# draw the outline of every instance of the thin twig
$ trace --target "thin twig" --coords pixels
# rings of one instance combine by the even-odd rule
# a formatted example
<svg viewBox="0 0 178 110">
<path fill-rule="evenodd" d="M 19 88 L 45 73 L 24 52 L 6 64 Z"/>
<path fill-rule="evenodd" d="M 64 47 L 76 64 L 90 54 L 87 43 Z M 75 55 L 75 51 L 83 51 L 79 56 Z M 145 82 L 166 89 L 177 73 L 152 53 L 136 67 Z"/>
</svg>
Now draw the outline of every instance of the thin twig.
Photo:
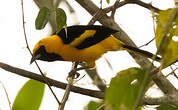
<svg viewBox="0 0 178 110">
<path fill-rule="evenodd" d="M 105 103 L 103 104 L 99 107 L 95 110 L 104 110 L 104 109 L 106 105 Z"/>
<path fill-rule="evenodd" d="M 157 13 L 161 10 L 155 7 L 150 4 L 145 3 L 139 0 L 125 0 L 123 1 L 118 4 L 117 5 L 108 7 L 103 9 L 106 13 L 107 13 L 113 10 L 114 6 L 116 9 L 128 4 L 136 4 L 141 6 L 147 9 L 152 10 Z"/>
<path fill-rule="evenodd" d="M 68 99 L 71 89 L 71 88 L 73 85 L 76 71 L 77 67 L 79 63 L 75 62 L 73 62 L 71 72 L 73 73 L 69 73 L 68 80 L 68 84 L 67 84 L 65 92 L 60 105 L 59 106 L 58 110 L 63 110 L 66 103 Z"/>
<path fill-rule="evenodd" d="M 89 76 L 93 81 L 96 86 L 102 91 L 105 91 L 106 87 L 107 88 L 105 83 L 104 83 L 102 79 L 97 72 L 96 68 L 92 69 L 91 70 L 89 69 L 85 69 L 85 70 Z M 85 66 L 85 64 L 83 63 L 79 64 L 82 66 Z"/>
<path fill-rule="evenodd" d="M 11 105 L 10 99 L 9 99 L 7 90 L 6 89 L 3 83 L 0 81 L 0 85 L 1 84 L 4 91 L 5 92 L 8 103 L 10 110 L 12 110 Z"/>
<path fill-rule="evenodd" d="M 89 22 L 88 25 L 93 25 L 96 21 L 102 17 L 102 15 L 101 15 L 103 10 L 102 9 L 101 7 L 95 14 L 95 16 L 94 14 L 92 18 Z"/>
<path fill-rule="evenodd" d="M 111 70 L 114 70 L 113 67 L 108 59 L 104 56 L 104 58 L 107 64 Z"/>
<path fill-rule="evenodd" d="M 127 3 L 135 4 L 139 5 L 145 8 L 153 11 L 157 13 L 160 12 L 160 9 L 156 7 L 155 7 L 149 3 L 150 4 L 145 3 L 140 0 L 126 0 L 129 2 Z"/>
<path fill-rule="evenodd" d="M 74 84 L 81 80 L 82 79 L 87 75 L 85 73 L 82 77 L 74 81 Z"/>
<path fill-rule="evenodd" d="M 154 34 L 155 36 L 156 31 L 155 27 L 154 16 L 153 17 L 154 13 L 152 10 L 152 18 L 153 28 Z M 149 45 L 155 38 L 156 37 L 153 38 L 148 42 L 147 43 L 142 45 L 137 48 L 139 48 Z"/>
<path fill-rule="evenodd" d="M 175 72 L 177 69 L 178 71 L 178 67 L 174 69 L 173 69 L 171 65 L 170 67 L 172 71 L 167 75 L 165 76 L 167 77 L 171 74 L 173 74 L 178 80 L 178 77 Z"/>
<path fill-rule="evenodd" d="M 113 6 L 113 8 L 111 14 L 111 18 L 114 19 L 114 17 L 118 4 L 119 6 L 120 0 L 116 0 L 116 1 Z"/>
<path fill-rule="evenodd" d="M 117 9 L 129 3 L 125 0 L 123 1 L 122 1 L 114 5 L 103 9 L 105 13 L 107 13 L 113 10 L 114 8 Z"/>
<path fill-rule="evenodd" d="M 149 45 L 155 38 L 152 38 L 150 41 L 138 47 L 139 48 Z"/>
<path fill-rule="evenodd" d="M 27 38 L 26 33 L 25 24 L 24 13 L 23 0 L 21 0 L 22 12 L 22 16 L 23 26 L 23 30 L 26 44 L 27 48 L 31 55 L 32 57 L 32 53 L 29 47 Z M 60 102 L 54 92 L 50 86 L 49 82 L 47 81 L 46 77 L 43 73 L 36 61 L 35 62 L 35 63 L 42 76 L 46 82 L 47 85 L 55 98 L 58 103 L 59 105 L 60 103 Z"/>
</svg>

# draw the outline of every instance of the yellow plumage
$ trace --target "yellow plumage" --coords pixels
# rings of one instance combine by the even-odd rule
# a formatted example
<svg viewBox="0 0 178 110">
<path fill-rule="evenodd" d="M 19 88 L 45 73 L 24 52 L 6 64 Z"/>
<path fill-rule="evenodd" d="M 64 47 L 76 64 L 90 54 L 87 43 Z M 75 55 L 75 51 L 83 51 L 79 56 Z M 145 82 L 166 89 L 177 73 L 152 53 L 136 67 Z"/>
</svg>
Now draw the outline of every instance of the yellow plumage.
<svg viewBox="0 0 178 110">
<path fill-rule="evenodd" d="M 104 40 L 94 45 L 87 48 L 81 50 L 74 47 L 74 43 L 68 44 L 64 44 L 58 35 L 52 35 L 54 36 L 44 38 L 39 41 L 35 46 L 33 50 L 33 54 L 34 53 L 38 50 L 40 46 L 45 46 L 46 52 L 50 53 L 54 53 L 60 55 L 65 61 L 80 62 L 86 62 L 87 66 L 87 67 L 92 68 L 95 66 L 95 61 L 99 58 L 105 53 L 108 51 L 115 51 L 121 48 L 122 46 L 119 44 L 124 44 L 124 43 L 118 40 L 112 36 L 110 36 Z M 76 39 L 75 43 L 78 42 Z M 79 42 L 81 39 L 79 40 L 78 38 Z"/>
<path fill-rule="evenodd" d="M 136 52 L 143 55 L 147 57 L 151 57 L 154 55 L 150 53 L 130 46 L 126 45 L 121 41 L 112 36 L 111 34 L 117 32 L 117 31 L 111 29 L 106 27 L 100 26 L 96 26 L 92 25 L 94 26 L 77 26 L 69 27 L 67 31 L 67 35 L 65 35 L 64 29 L 57 35 L 55 35 L 41 39 L 35 46 L 33 50 L 33 57 L 31 61 L 32 62 L 36 59 L 47 61 L 54 61 L 58 60 L 76 62 L 85 62 L 87 67 L 91 68 L 95 67 L 95 61 L 100 58 L 103 54 L 109 51 L 114 51 L 122 49 L 126 49 L 130 51 Z"/>
</svg>

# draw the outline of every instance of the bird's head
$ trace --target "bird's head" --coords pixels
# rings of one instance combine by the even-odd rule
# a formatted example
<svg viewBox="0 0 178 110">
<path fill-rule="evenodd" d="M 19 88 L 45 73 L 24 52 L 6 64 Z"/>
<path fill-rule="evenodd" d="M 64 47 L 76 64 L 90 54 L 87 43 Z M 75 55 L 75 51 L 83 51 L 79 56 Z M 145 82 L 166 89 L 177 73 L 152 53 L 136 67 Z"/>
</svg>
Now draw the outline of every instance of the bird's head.
<svg viewBox="0 0 178 110">
<path fill-rule="evenodd" d="M 33 51 L 32 55 L 33 53 L 30 63 L 31 64 L 36 60 L 50 61 L 63 60 L 59 54 L 60 52 L 60 50 L 62 43 L 59 37 L 60 36 L 54 35 L 53 36 L 44 38 L 39 41 L 34 47 Z"/>
</svg>

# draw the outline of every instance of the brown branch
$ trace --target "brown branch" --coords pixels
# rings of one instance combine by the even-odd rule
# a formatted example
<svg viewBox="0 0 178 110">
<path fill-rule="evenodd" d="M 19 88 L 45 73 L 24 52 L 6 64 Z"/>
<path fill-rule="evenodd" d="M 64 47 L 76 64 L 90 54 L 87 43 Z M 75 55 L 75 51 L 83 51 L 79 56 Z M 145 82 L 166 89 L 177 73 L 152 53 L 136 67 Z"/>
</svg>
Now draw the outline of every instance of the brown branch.
<svg viewBox="0 0 178 110">
<path fill-rule="evenodd" d="M 24 77 L 33 79 L 39 81 L 43 83 L 45 83 L 45 82 L 42 76 L 38 74 L 22 69 L 14 67 L 4 63 L 0 62 L 0 68 L 1 68 L 11 73 L 13 73 Z M 144 98 L 141 102 L 140 105 L 153 105 L 165 103 L 178 104 L 178 92 L 177 90 L 173 90 L 175 91 L 170 95 L 165 97 L 165 98 L 167 97 L 168 98 L 169 96 L 169 100 L 165 99 L 165 101 L 163 97 L 156 98 L 156 99 L 149 97 Z M 72 86 L 71 89 L 72 92 L 78 93 L 80 94 L 89 96 L 101 99 L 104 99 L 104 92 L 82 88 L 76 86 Z M 56 88 L 66 89 L 67 84 L 59 81 L 54 80 L 50 78 L 46 77 L 51 86 L 58 87 Z M 156 71 L 152 71 L 152 74 L 156 74 L 156 72 L 159 72 L 157 67 L 157 69 L 154 70 Z M 167 87 L 166 84 L 165 86 Z M 168 86 L 169 88 L 169 85 Z"/>
<path fill-rule="evenodd" d="M 171 65 L 170 67 L 172 71 L 167 75 L 172 74 L 178 79 L 178 77 L 175 72 L 177 69 L 178 71 L 178 67 L 177 66 L 174 70 Z"/>
<path fill-rule="evenodd" d="M 141 6 L 145 8 L 153 11 L 157 13 L 160 11 L 162 11 L 156 7 L 153 6 L 153 5 L 145 3 L 140 0 L 125 0 L 129 2 L 128 3 L 132 4 L 136 4 Z"/>
<path fill-rule="evenodd" d="M 153 11 L 157 13 L 160 11 L 161 11 L 161 10 L 155 7 L 150 4 L 145 3 L 139 0 L 125 0 L 115 5 L 108 7 L 104 9 L 106 13 L 107 13 L 113 10 L 113 8 L 117 8 L 116 9 L 121 7 L 127 4 L 136 4 L 145 8 Z"/>
<path fill-rule="evenodd" d="M 1 68 L 12 73 L 28 78 L 29 78 L 39 81 L 43 83 L 46 83 L 43 77 L 40 75 L 26 70 L 14 67 L 4 63 L 0 62 L 0 68 Z M 71 91 L 77 93 L 93 97 L 103 99 L 104 97 L 104 92 L 99 91 L 95 90 L 93 90 L 82 88 L 76 86 L 72 86 L 71 89 Z M 46 77 L 46 78 L 50 84 L 50 85 L 58 88 L 65 89 L 67 85 L 68 84 L 58 81 L 54 80 L 50 78 Z"/>
<path fill-rule="evenodd" d="M 102 91 L 104 92 L 106 88 L 106 85 L 100 77 L 98 73 L 97 72 L 96 67 L 95 69 L 89 70 L 90 69 L 85 69 L 85 70 L 89 76 L 93 81 L 96 86 Z M 80 64 L 83 66 L 84 66 L 84 64 Z"/>
<path fill-rule="evenodd" d="M 98 19 L 102 17 L 102 15 L 101 15 L 103 10 L 100 8 L 93 16 L 91 20 L 89 21 L 88 25 L 93 25 Z"/>
<path fill-rule="evenodd" d="M 73 86 L 75 75 L 77 71 L 78 70 L 76 70 L 79 63 L 75 62 L 72 63 L 72 68 L 68 75 L 68 79 L 67 77 L 68 83 L 66 87 L 65 92 L 62 99 L 61 103 L 58 108 L 58 110 L 63 110 L 66 103 L 70 94 L 71 88 Z"/>
<path fill-rule="evenodd" d="M 120 0 L 116 0 L 116 1 L 113 6 L 113 8 L 111 14 L 111 18 L 114 19 L 114 17 L 118 4 L 119 6 Z"/>
<path fill-rule="evenodd" d="M 8 102 L 9 108 L 11 110 L 12 110 L 11 103 L 10 99 L 9 98 L 8 93 L 3 83 L 0 81 L 0 85 L 1 84 L 6 96 Z"/>
<path fill-rule="evenodd" d="M 105 13 L 106 12 L 107 13 L 113 10 L 113 9 L 117 9 L 127 4 L 128 4 L 128 2 L 124 0 L 125 1 L 122 1 L 113 5 L 113 6 L 108 7 L 103 9 Z"/>
<path fill-rule="evenodd" d="M 173 95 L 167 95 L 160 97 L 156 98 L 148 97 L 143 98 L 143 99 L 140 104 L 141 105 L 156 105 L 165 104 L 169 104 L 178 105 L 178 93 L 177 93 Z"/>
<path fill-rule="evenodd" d="M 163 97 L 154 98 L 150 97 L 147 97 L 143 98 L 143 99 L 140 104 L 141 105 L 157 105 L 164 104 L 168 103 L 168 99 L 167 101 L 168 97 L 167 96 L 163 96 Z"/>
<path fill-rule="evenodd" d="M 139 48 L 149 45 L 152 41 L 154 41 L 155 38 L 152 38 L 150 41 L 138 47 Z"/>
</svg>

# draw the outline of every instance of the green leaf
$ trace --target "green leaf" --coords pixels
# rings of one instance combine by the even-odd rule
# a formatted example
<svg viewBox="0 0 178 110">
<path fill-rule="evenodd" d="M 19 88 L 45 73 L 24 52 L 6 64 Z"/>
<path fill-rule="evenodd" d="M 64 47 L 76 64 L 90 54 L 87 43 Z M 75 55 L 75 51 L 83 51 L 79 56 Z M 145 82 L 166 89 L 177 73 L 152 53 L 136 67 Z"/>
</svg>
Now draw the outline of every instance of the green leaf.
<svg viewBox="0 0 178 110">
<path fill-rule="evenodd" d="M 143 82 L 143 80 L 145 76 L 145 70 L 138 68 L 129 68 L 129 69 L 121 71 L 111 80 L 109 88 L 106 89 L 105 98 L 106 104 L 106 108 L 104 109 L 109 110 L 109 109 L 113 110 L 131 110 L 133 106 L 134 106 L 136 101 L 138 97 L 140 88 Z M 146 88 L 151 79 L 149 78 L 147 81 L 146 85 L 143 86 Z M 141 110 L 141 106 L 140 108 L 139 106 L 137 110 Z M 134 84 L 133 81 L 136 81 Z"/>
<path fill-rule="evenodd" d="M 106 0 L 106 1 L 109 5 L 110 1 L 110 0 Z"/>
<path fill-rule="evenodd" d="M 42 100 L 42 98 L 44 94 L 44 92 L 45 84 L 37 81 L 35 80 L 30 80 L 26 82 L 22 88 L 21 88 L 16 97 L 12 107 L 12 110 L 39 110 L 40 105 Z"/>
<path fill-rule="evenodd" d="M 178 107 L 174 106 L 175 105 L 165 104 L 161 104 L 160 106 L 155 109 L 160 110 L 178 110 Z"/>
<path fill-rule="evenodd" d="M 56 34 L 58 34 L 63 27 L 66 26 L 66 22 L 67 18 L 64 10 L 60 8 L 57 8 L 56 11 L 56 18 L 57 30 Z"/>
<path fill-rule="evenodd" d="M 100 102 L 90 101 L 86 107 L 85 106 L 84 110 L 95 110 L 100 107 L 103 103 L 104 102 Z"/>
<path fill-rule="evenodd" d="M 162 57 L 163 58 L 162 61 L 162 67 L 164 68 L 166 67 L 173 62 L 178 58 L 178 41 L 174 41 L 173 38 L 173 37 L 177 37 L 178 35 L 178 11 L 175 18 L 174 20 L 173 20 L 171 28 L 168 30 L 168 34 L 165 36 L 164 36 L 164 32 L 170 18 L 173 12 L 173 9 L 167 9 L 169 10 L 161 11 L 160 12 L 158 16 L 158 20 L 157 23 L 155 39 L 156 39 L 156 43 L 157 49 L 163 37 L 166 37 L 165 38 L 164 42 L 162 42 L 162 47 L 160 47 L 160 53 L 159 53 Z"/>
<path fill-rule="evenodd" d="M 36 29 L 43 29 L 47 23 L 50 16 L 50 12 L 51 13 L 49 9 L 46 7 L 42 7 L 44 8 L 41 8 L 35 21 L 35 25 Z"/>
</svg>

